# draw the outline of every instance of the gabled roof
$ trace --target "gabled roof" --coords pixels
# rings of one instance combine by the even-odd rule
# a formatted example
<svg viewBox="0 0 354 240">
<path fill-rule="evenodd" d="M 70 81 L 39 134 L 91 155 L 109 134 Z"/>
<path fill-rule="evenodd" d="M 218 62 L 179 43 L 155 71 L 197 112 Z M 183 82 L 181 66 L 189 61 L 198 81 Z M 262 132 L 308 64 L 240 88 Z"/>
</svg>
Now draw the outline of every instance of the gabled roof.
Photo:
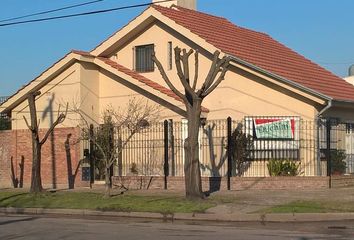
<svg viewBox="0 0 354 240">
<path fill-rule="evenodd" d="M 265 34 L 237 26 L 224 18 L 218 17 L 176 6 L 169 8 L 156 5 L 152 7 L 173 21 L 189 30 L 225 53 L 236 57 L 269 72 L 277 75 L 332 98 L 338 100 L 345 100 L 354 101 L 354 87 L 342 79 L 316 64 Z"/>
</svg>

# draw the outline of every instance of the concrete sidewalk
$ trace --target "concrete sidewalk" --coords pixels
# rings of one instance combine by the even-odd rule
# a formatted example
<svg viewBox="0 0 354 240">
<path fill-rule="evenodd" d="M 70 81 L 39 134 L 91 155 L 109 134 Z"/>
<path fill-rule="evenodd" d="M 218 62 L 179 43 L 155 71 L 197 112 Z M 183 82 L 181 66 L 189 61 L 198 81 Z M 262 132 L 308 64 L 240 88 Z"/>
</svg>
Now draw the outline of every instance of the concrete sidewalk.
<svg viewBox="0 0 354 240">
<path fill-rule="evenodd" d="M 271 222 L 308 222 L 333 221 L 354 220 L 354 213 L 306 213 L 284 214 L 249 214 L 235 213 L 231 214 L 201 213 L 185 213 L 165 214 L 157 213 L 135 212 L 121 212 L 101 211 L 89 210 L 67 209 L 55 209 L 33 208 L 0 208 L 0 214 L 9 215 L 19 214 L 32 215 L 52 215 L 73 216 L 81 218 L 89 217 L 114 217 L 119 218 L 126 217 L 133 218 L 156 219 L 160 219 L 164 221 L 174 221 L 178 220 L 189 221 L 202 221 L 225 222 L 258 222 L 262 223 Z"/>
</svg>

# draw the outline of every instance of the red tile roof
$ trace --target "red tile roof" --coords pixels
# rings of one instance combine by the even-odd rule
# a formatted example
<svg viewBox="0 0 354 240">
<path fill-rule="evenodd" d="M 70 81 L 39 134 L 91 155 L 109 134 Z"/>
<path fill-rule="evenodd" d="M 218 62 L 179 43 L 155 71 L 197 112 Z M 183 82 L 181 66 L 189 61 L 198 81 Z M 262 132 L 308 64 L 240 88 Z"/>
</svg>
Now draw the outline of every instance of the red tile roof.
<svg viewBox="0 0 354 240">
<path fill-rule="evenodd" d="M 275 74 L 330 97 L 339 100 L 347 100 L 354 101 L 354 87 L 339 77 L 309 60 L 265 34 L 237 26 L 226 19 L 179 7 L 168 8 L 154 5 L 155 9 L 178 24 L 188 29 L 225 53 L 237 57 L 242 60 L 252 64 L 269 72 Z"/>
</svg>

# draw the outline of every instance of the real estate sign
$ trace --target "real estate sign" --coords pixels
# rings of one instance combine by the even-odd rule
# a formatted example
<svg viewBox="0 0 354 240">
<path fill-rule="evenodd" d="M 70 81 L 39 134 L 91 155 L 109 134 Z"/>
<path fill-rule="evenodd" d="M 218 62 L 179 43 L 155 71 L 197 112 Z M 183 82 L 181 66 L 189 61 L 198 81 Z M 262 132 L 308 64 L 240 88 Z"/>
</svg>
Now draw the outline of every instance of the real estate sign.
<svg viewBox="0 0 354 240">
<path fill-rule="evenodd" d="M 295 126 L 295 122 L 294 119 L 290 118 L 255 118 L 254 121 L 254 127 L 257 139 L 294 139 Z"/>
</svg>

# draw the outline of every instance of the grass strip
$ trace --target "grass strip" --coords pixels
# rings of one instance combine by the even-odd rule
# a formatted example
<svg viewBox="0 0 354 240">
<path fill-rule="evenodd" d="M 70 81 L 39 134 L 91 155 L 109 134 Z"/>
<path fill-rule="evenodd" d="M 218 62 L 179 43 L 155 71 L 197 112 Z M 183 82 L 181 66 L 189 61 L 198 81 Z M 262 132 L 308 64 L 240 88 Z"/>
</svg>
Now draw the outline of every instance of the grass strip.
<svg viewBox="0 0 354 240">
<path fill-rule="evenodd" d="M 178 213 L 201 213 L 211 207 L 215 206 L 214 203 L 206 200 L 194 201 L 190 201 L 180 196 L 142 196 L 130 194 L 113 196 L 109 198 L 104 198 L 102 194 L 89 192 L 70 192 L 62 191 L 52 193 L 48 192 L 35 195 L 24 192 L 12 191 L 2 191 L 0 194 L 0 207 L 34 208 L 46 208 L 69 209 L 87 209 L 107 211 L 138 212 Z"/>
<path fill-rule="evenodd" d="M 260 213 L 337 213 L 350 212 L 354 212 L 354 206 L 353 202 L 346 202 L 314 201 L 294 201 L 289 203 L 275 206 L 257 211 Z"/>
</svg>

